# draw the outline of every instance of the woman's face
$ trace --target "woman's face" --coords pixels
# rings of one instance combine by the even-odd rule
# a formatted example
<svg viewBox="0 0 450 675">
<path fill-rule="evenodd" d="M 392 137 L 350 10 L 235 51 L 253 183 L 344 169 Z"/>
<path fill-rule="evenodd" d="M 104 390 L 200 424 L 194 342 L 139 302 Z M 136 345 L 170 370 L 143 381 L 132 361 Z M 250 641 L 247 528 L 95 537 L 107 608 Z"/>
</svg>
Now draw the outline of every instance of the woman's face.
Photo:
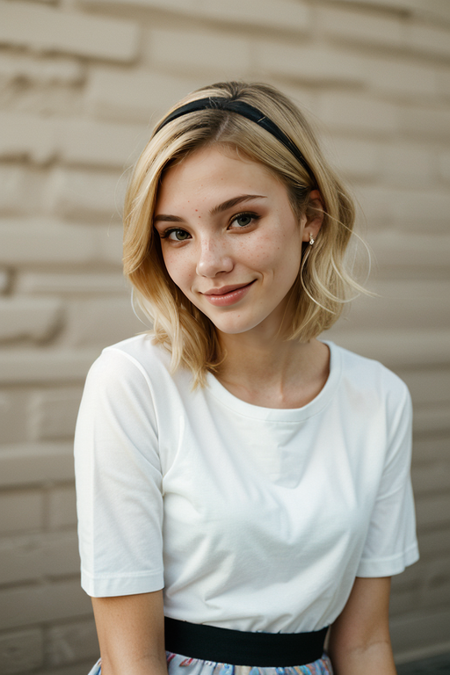
<svg viewBox="0 0 450 675">
<path fill-rule="evenodd" d="M 228 334 L 236 334 L 260 328 L 278 330 L 284 312 L 286 296 L 298 274 L 301 260 L 302 242 L 310 238 L 305 230 L 306 216 L 298 220 L 291 209 L 286 188 L 261 164 L 242 159 L 217 145 L 199 150 L 165 173 L 159 192 L 155 210 L 154 225 L 161 238 L 161 248 L 168 274 L 188 299 L 209 318 L 219 331 Z"/>
</svg>

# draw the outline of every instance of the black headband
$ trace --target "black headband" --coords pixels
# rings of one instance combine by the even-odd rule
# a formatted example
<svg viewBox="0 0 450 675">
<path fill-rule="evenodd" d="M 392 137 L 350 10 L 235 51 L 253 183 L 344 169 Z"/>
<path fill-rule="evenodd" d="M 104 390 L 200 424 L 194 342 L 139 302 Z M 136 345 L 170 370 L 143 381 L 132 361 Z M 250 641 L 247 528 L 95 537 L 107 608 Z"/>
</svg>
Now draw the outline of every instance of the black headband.
<svg viewBox="0 0 450 675">
<path fill-rule="evenodd" d="M 178 108 L 165 118 L 162 123 L 158 126 L 154 133 L 158 133 L 166 124 L 179 117 L 192 112 L 207 109 L 214 109 L 234 112 L 254 122 L 277 138 L 296 158 L 303 167 L 308 173 L 310 177 L 314 180 L 313 173 L 299 149 L 279 127 L 260 111 L 256 108 L 242 101 L 233 100 L 223 97 L 209 97 L 207 98 L 198 99 Z"/>
</svg>

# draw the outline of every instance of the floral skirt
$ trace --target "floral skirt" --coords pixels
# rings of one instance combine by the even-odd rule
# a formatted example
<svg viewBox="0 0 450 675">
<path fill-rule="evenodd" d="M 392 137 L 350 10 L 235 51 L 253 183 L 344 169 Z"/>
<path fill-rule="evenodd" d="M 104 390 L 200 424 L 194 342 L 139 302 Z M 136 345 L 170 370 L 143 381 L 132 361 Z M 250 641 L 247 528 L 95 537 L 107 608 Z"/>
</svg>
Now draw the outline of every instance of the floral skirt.
<svg viewBox="0 0 450 675">
<path fill-rule="evenodd" d="M 189 658 L 166 650 L 166 656 L 168 671 L 168 675 L 333 675 L 333 670 L 329 657 L 324 653 L 321 659 L 305 665 L 300 666 L 278 667 L 264 667 L 238 666 L 193 658 Z M 88 675 L 101 675 L 101 660 L 100 658 L 91 670 Z"/>
</svg>

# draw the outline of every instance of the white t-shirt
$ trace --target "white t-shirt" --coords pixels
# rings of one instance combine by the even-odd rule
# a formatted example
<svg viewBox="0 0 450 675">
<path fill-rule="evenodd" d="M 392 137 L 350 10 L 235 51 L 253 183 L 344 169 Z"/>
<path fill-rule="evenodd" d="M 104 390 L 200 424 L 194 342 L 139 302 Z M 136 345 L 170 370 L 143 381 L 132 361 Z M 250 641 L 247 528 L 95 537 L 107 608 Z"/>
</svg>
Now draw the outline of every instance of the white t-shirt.
<svg viewBox="0 0 450 675">
<path fill-rule="evenodd" d="M 412 403 L 406 385 L 386 367 L 327 342 L 331 353 L 329 378 L 317 397 L 301 409 L 275 409 L 259 407 L 238 399 L 208 373 L 208 387 L 191 392 L 191 372 L 181 369 L 173 375 L 169 373 L 170 356 L 147 336 L 142 334 L 105 349 L 88 374 L 76 428 L 75 459 L 83 589 L 91 596 L 114 596 L 164 590 L 164 614 L 171 618 L 244 631 L 297 632 L 318 630 L 332 623 L 343 609 L 356 577 L 394 576 L 418 559 L 413 498 L 410 477 Z"/>
</svg>

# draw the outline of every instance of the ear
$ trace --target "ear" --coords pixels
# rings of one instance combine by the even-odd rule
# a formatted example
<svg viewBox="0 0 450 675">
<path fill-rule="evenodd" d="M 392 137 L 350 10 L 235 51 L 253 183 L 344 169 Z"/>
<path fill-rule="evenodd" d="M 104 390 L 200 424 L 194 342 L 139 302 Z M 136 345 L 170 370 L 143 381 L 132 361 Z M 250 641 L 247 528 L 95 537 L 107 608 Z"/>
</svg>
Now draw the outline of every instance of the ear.
<svg viewBox="0 0 450 675">
<path fill-rule="evenodd" d="M 315 240 L 322 225 L 324 218 L 323 201 L 319 190 L 312 190 L 309 196 L 309 200 L 305 212 L 306 220 L 303 231 L 302 240 L 309 243 L 310 237 L 310 233 Z"/>
</svg>

